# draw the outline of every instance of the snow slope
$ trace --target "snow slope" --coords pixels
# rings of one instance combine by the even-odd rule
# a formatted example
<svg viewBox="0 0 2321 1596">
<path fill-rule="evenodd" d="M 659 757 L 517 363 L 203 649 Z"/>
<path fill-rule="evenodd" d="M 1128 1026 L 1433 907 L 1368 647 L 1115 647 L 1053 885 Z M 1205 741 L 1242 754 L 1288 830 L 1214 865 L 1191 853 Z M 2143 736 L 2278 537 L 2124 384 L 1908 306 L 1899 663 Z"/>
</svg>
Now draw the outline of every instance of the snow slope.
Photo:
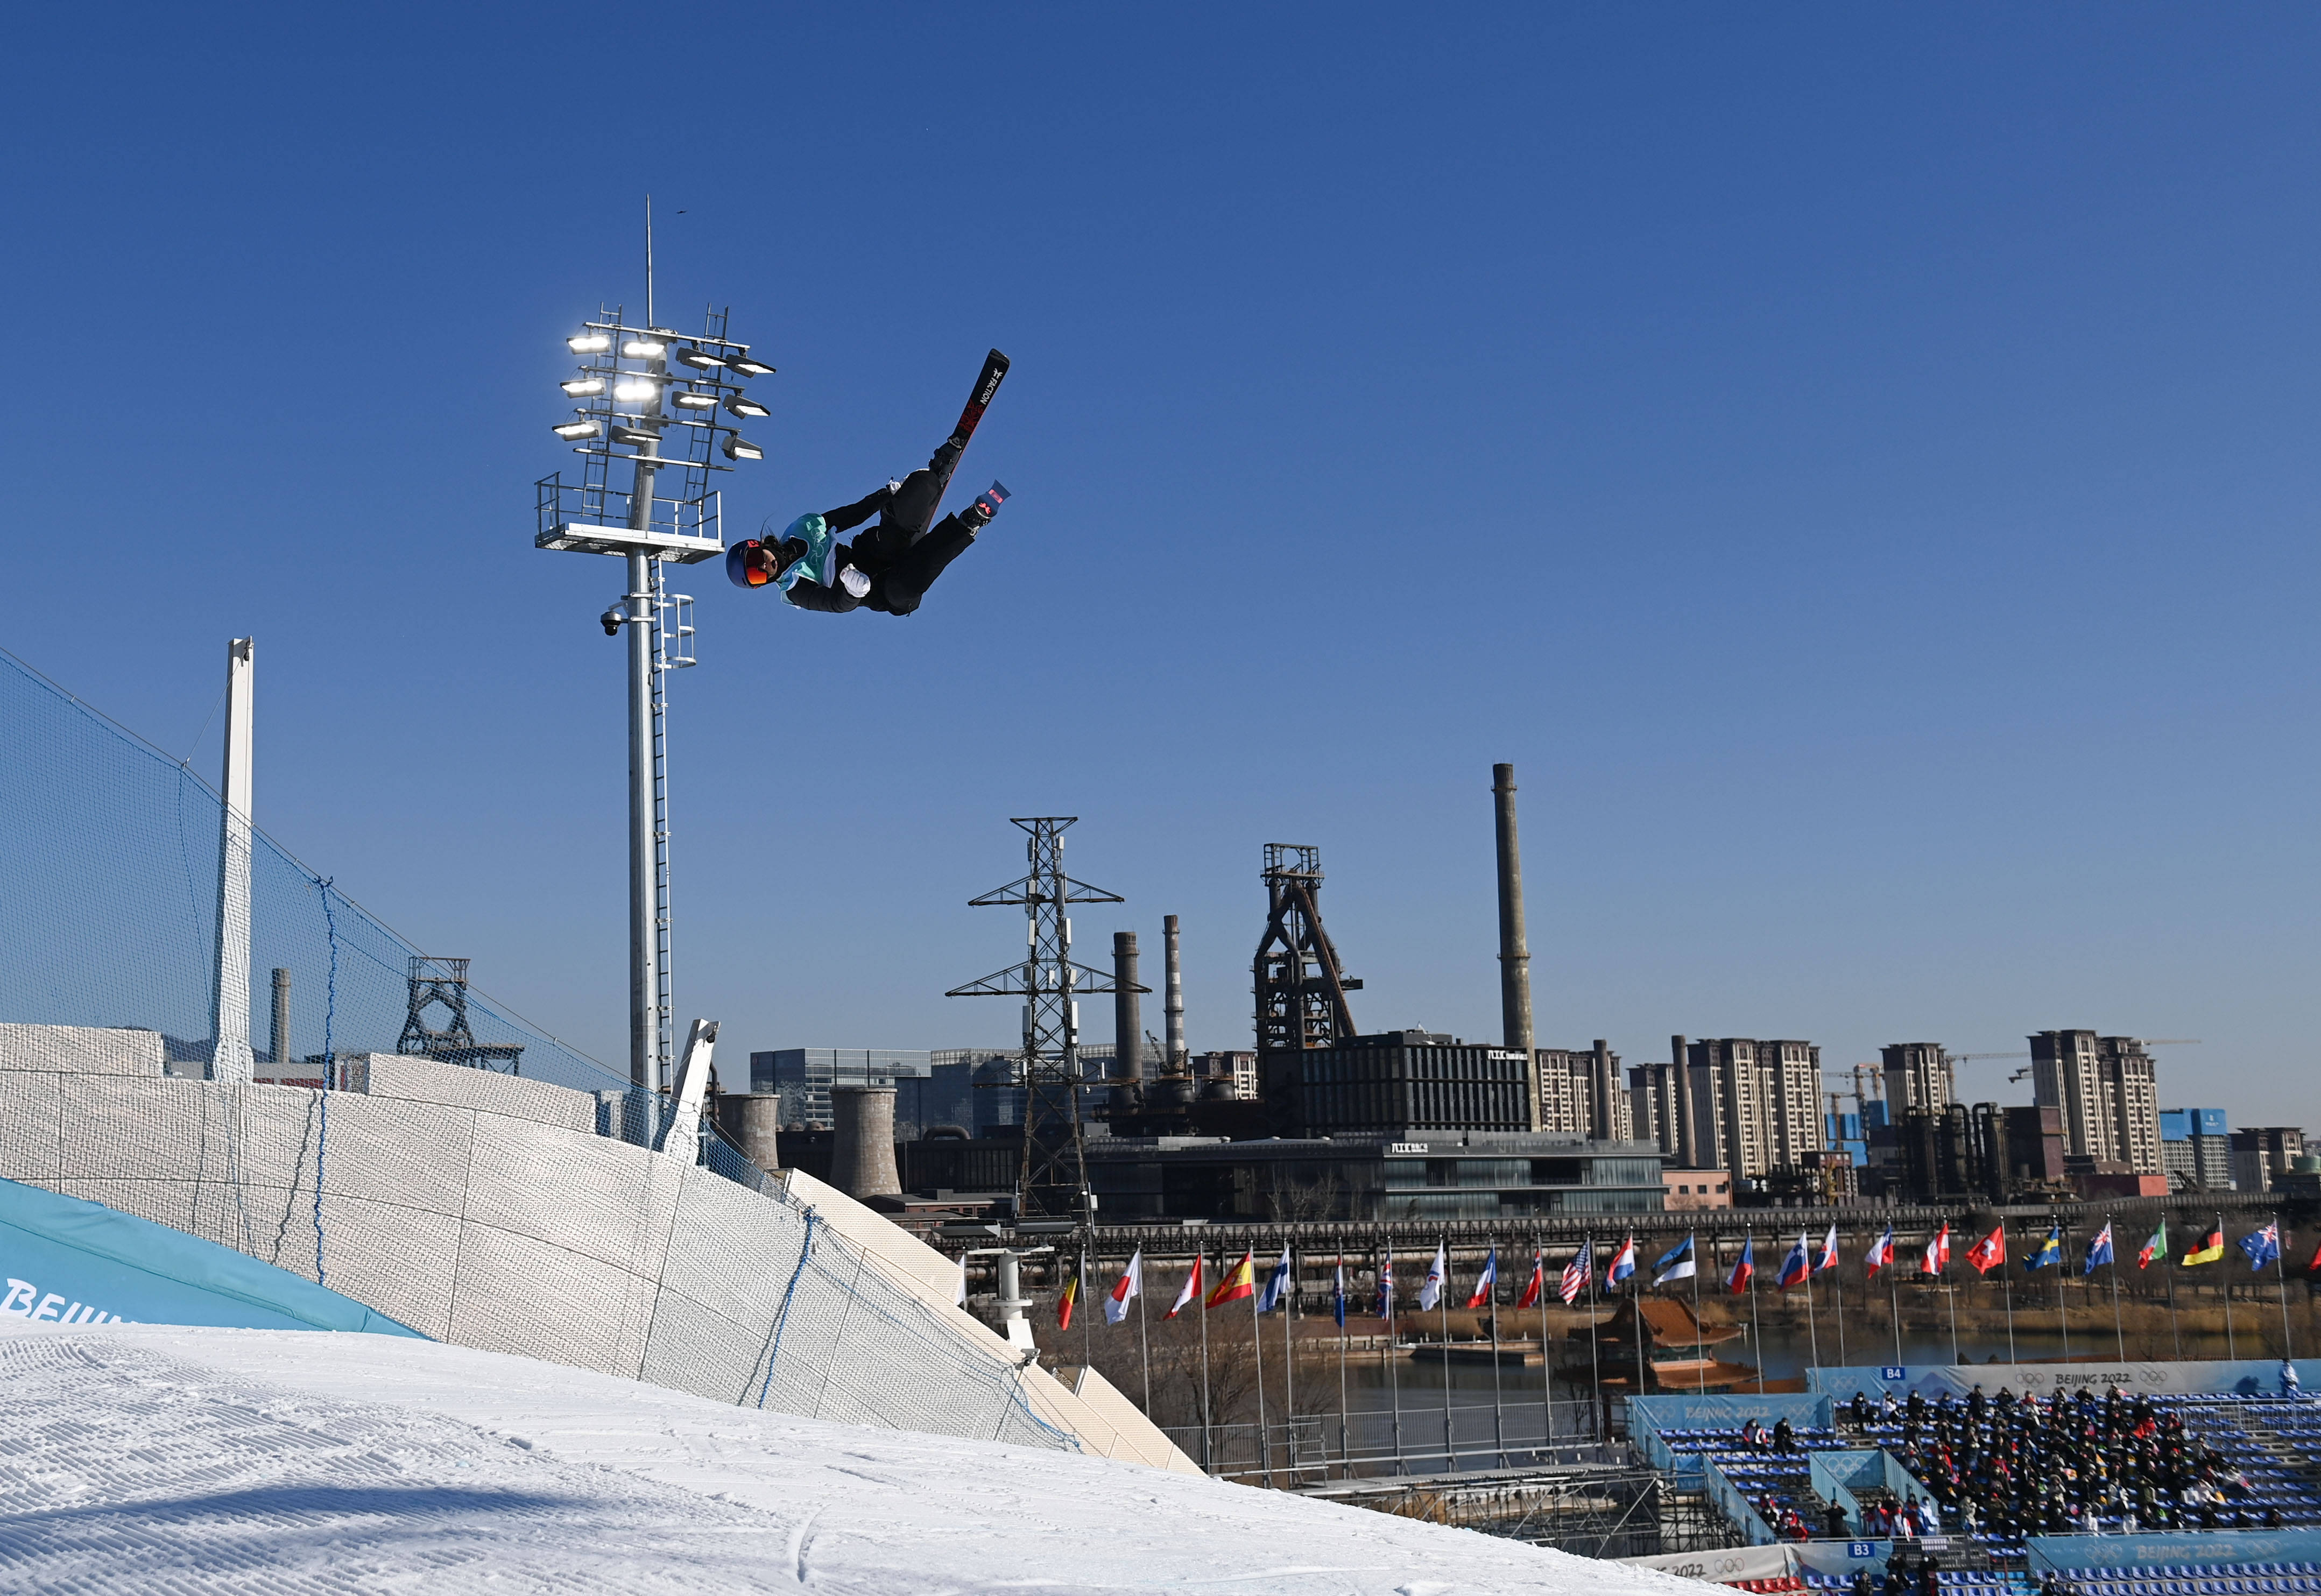
<svg viewBox="0 0 2321 1596">
<path fill-rule="evenodd" d="M 1441 1596 L 1469 1592 L 1677 1596 L 1698 1584 L 1383 1515 L 1089 1457 L 768 1414 L 535 1360 L 381 1336 L 127 1326 L 60 1327 L 0 1319 L 0 1381 L 9 1416 L 0 1444 L 0 1588 L 11 1591 L 820 1591 L 840 1596 L 917 1596 L 932 1592 L 1197 1591 Z"/>
</svg>

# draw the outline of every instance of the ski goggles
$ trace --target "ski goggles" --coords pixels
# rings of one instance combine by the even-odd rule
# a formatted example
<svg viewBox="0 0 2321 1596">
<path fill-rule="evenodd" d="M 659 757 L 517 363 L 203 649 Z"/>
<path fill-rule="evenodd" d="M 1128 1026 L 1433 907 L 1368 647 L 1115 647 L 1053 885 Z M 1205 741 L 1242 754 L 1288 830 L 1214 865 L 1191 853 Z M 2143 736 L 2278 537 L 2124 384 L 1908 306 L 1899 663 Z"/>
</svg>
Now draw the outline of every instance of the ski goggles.
<svg viewBox="0 0 2321 1596">
<path fill-rule="evenodd" d="M 727 552 L 726 567 L 729 579 L 735 586 L 752 588 L 771 584 L 780 565 L 779 555 L 754 539 L 733 547 Z M 767 557 L 763 561 L 752 561 L 752 554 L 762 550 Z"/>
</svg>

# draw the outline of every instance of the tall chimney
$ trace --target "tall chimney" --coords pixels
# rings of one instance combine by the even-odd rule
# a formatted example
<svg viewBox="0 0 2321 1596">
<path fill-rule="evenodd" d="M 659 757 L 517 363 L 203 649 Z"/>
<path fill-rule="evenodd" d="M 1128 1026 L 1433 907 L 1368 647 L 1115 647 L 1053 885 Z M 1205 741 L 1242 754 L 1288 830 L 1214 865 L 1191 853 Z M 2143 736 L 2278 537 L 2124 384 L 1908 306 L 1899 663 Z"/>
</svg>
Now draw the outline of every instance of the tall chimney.
<svg viewBox="0 0 2321 1596">
<path fill-rule="evenodd" d="M 1617 1123 L 1616 1097 L 1618 1090 L 1616 1071 L 1611 1062 L 1607 1042 L 1604 1039 L 1595 1039 L 1591 1057 L 1591 1074 L 1594 1085 L 1597 1119 L 1595 1139 L 1615 1140 Z"/>
<path fill-rule="evenodd" d="M 894 1142 L 896 1090 L 891 1087 L 833 1086 L 831 1090 L 834 1125 L 831 1184 L 859 1200 L 879 1195 L 898 1195 L 900 1191 Z"/>
<path fill-rule="evenodd" d="M 1187 1068 L 1179 944 L 1179 917 L 1173 914 L 1163 917 L 1165 971 L 1164 1018 L 1165 1072 L 1180 1072 Z"/>
<path fill-rule="evenodd" d="M 278 966 L 271 971 L 271 1009 L 270 1062 L 278 1067 L 290 1062 L 291 1035 L 290 1026 L 290 971 Z"/>
<path fill-rule="evenodd" d="M 1139 961 L 1136 934 L 1124 931 L 1114 933 L 1115 1055 L 1110 1103 L 1115 1114 L 1133 1114 L 1139 1110 L 1139 1090 L 1144 1078 L 1138 974 Z"/>
<path fill-rule="evenodd" d="M 1675 1034 L 1671 1038 L 1679 1162 L 1681 1168 L 1696 1170 L 1701 1168 L 1698 1113 L 1689 1072 L 1686 1036 Z"/>
<path fill-rule="evenodd" d="M 1513 770 L 1511 762 L 1493 765 L 1496 826 L 1504 1043 L 1507 1049 L 1523 1053 L 1527 1062 L 1529 1128 L 1540 1129 L 1540 1096 L 1525 931 Z"/>
</svg>

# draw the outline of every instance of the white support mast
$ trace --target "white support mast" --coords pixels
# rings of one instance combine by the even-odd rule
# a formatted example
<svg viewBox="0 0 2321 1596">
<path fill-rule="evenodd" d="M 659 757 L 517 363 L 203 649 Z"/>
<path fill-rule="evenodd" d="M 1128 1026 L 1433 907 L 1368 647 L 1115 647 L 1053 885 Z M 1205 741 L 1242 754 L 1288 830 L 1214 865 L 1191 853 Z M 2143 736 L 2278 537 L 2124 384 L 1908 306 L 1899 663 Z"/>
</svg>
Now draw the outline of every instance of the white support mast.
<svg viewBox="0 0 2321 1596">
<path fill-rule="evenodd" d="M 250 1034 L 250 1003 L 252 750 L 254 638 L 230 641 L 226 719 L 224 729 L 220 849 L 212 1025 L 214 1044 L 209 1073 L 213 1080 L 247 1082 L 255 1073 Z"/>
</svg>

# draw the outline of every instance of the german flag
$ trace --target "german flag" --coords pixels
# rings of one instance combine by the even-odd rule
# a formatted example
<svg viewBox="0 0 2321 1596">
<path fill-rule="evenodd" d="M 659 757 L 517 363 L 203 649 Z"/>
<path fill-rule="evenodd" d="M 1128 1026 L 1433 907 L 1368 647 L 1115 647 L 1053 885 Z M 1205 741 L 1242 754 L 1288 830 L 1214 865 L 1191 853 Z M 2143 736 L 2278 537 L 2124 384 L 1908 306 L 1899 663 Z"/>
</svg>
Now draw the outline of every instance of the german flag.
<svg viewBox="0 0 2321 1596">
<path fill-rule="evenodd" d="M 1215 1290 L 1206 1298 L 1206 1307 L 1212 1309 L 1225 1303 L 1251 1297 L 1255 1293 L 1252 1252 L 1245 1252 L 1243 1259 L 1226 1272 Z"/>
<path fill-rule="evenodd" d="M 2216 1262 L 2222 1257 L 2225 1248 L 2224 1234 L 2220 1225 L 2208 1232 L 2204 1240 L 2186 1254 L 2181 1261 L 2182 1266 L 2193 1266 Z"/>
</svg>

